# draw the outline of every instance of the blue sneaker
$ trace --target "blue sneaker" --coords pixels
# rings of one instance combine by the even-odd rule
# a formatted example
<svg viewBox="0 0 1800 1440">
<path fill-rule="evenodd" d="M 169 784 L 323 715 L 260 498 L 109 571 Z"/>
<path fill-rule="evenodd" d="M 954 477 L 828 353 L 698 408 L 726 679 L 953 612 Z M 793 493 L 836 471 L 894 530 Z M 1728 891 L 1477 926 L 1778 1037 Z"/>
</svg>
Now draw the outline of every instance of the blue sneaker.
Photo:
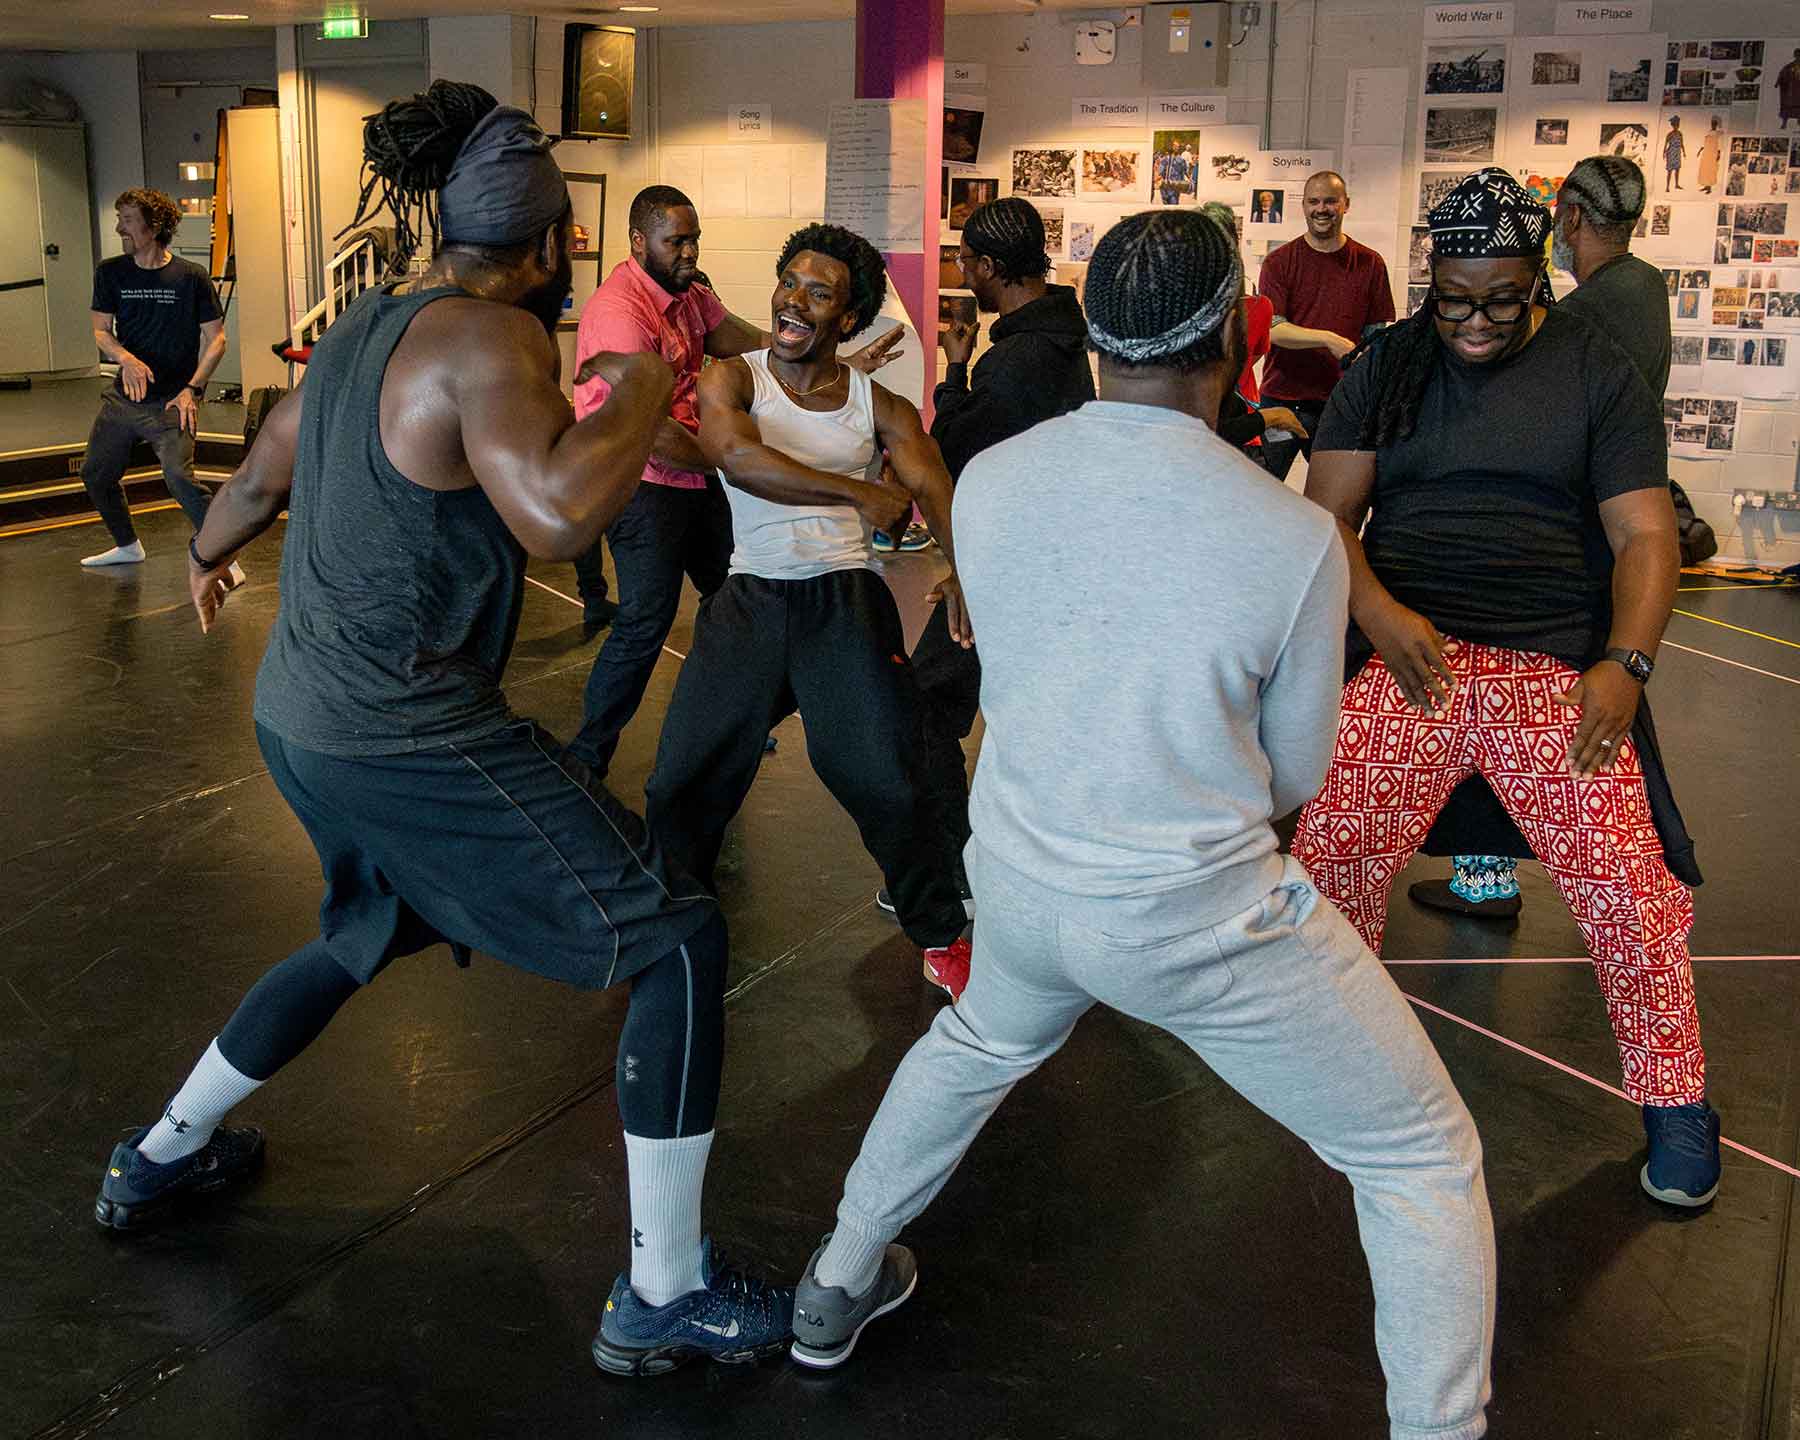
<svg viewBox="0 0 1800 1440">
<path fill-rule="evenodd" d="M 1708 1204 L 1717 1194 L 1721 1174 L 1720 1117 L 1706 1101 L 1675 1106 L 1642 1106 L 1643 1117 L 1650 1153 L 1639 1178 L 1646 1193 L 1664 1203 L 1691 1208 Z"/>
<path fill-rule="evenodd" d="M 875 529 L 871 534 L 871 545 L 873 550 L 883 553 L 894 553 L 898 548 L 896 540 L 887 532 Z"/>
<path fill-rule="evenodd" d="M 707 1285 L 657 1308 L 646 1304 L 632 1291 L 628 1274 L 620 1274 L 605 1305 L 601 1325 L 591 1347 L 596 1366 L 612 1375 L 631 1376 L 663 1374 L 698 1356 L 724 1363 L 751 1363 L 784 1350 L 792 1338 L 793 1287 L 772 1285 L 716 1260 L 707 1239 L 702 1263 Z"/>
<path fill-rule="evenodd" d="M 896 544 L 900 552 L 908 553 L 922 551 L 937 543 L 927 526 L 915 522 L 908 525 Z"/>
<path fill-rule="evenodd" d="M 158 1164 L 140 1154 L 137 1147 L 149 1130 L 147 1126 L 114 1147 L 95 1206 L 95 1218 L 101 1226 L 119 1230 L 136 1229 L 183 1198 L 213 1193 L 251 1177 L 262 1165 L 265 1144 L 263 1132 L 253 1125 L 233 1128 L 218 1127 L 201 1150 L 167 1164 Z"/>
</svg>

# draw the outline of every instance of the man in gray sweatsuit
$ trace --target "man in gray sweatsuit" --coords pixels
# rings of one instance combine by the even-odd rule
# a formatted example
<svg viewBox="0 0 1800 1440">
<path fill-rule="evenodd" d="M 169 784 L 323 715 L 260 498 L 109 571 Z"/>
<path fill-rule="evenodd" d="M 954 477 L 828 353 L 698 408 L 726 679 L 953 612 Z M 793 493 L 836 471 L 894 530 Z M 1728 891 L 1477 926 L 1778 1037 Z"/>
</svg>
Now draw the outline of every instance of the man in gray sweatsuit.
<svg viewBox="0 0 1800 1440">
<path fill-rule="evenodd" d="M 954 504 L 959 566 L 982 657 L 988 728 L 974 784 L 966 861 L 979 912 L 971 980 L 958 1006 L 944 1009 L 900 1065 L 848 1177 L 835 1233 L 814 1257 L 796 1293 L 794 1359 L 821 1369 L 843 1363 L 865 1324 L 906 1300 L 917 1278 L 912 1255 L 893 1237 L 932 1200 L 1011 1087 L 1051 1056 L 1095 1002 L 1159 1025 L 1191 1046 L 1219 1076 L 1349 1177 L 1376 1296 L 1376 1335 L 1395 1440 L 1474 1440 L 1485 1433 L 1495 1289 L 1494 1241 L 1476 1129 L 1433 1048 L 1389 975 L 1296 861 L 1279 855 L 1270 822 L 1311 798 L 1323 779 L 1335 738 L 1348 590 L 1348 566 L 1329 515 L 1274 481 L 1209 429 L 1243 364 L 1242 272 L 1234 241 L 1199 211 L 1158 211 L 1126 219 L 1099 244 L 1088 274 L 1088 322 L 1101 362 L 1101 399 L 985 451 L 967 466 Z M 1144 566 L 1144 537 L 1174 535 L 1208 564 Z"/>
</svg>

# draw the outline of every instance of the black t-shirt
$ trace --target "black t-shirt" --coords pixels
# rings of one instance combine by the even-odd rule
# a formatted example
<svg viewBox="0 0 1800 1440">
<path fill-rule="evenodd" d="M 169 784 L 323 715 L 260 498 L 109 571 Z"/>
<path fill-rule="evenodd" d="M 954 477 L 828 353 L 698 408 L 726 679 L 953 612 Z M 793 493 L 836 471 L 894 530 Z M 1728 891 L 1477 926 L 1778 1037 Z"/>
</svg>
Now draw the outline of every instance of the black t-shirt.
<svg viewBox="0 0 1800 1440">
<path fill-rule="evenodd" d="M 130 255 L 119 255 L 103 262 L 96 268 L 91 309 L 115 316 L 114 331 L 121 345 L 154 372 L 144 400 L 164 403 L 182 389 L 192 377 L 200 357 L 200 325 L 223 318 L 217 295 L 205 270 L 176 256 L 160 269 L 142 269 Z"/>
<path fill-rule="evenodd" d="M 1362 539 L 1373 572 L 1400 603 L 1426 616 L 1445 636 L 1550 655 L 1584 668 L 1601 654 L 1610 624 L 1612 555 L 1598 516 L 1598 503 L 1633 490 L 1667 487 L 1666 439 L 1659 409 L 1632 363 L 1603 333 L 1553 307 L 1533 339 L 1512 357 L 1485 365 L 1467 365 L 1442 348 L 1426 386 L 1414 434 L 1378 450 L 1372 511 Z M 1319 428 L 1314 452 L 1357 450 L 1363 418 L 1374 405 L 1388 343 L 1379 340 L 1334 391 Z"/>
<path fill-rule="evenodd" d="M 1667 286 L 1660 270 L 1635 256 L 1627 254 L 1605 263 L 1563 300 L 1559 308 L 1581 318 L 1606 333 L 1631 359 L 1656 400 L 1660 402 L 1667 388 L 1672 348 Z"/>
</svg>

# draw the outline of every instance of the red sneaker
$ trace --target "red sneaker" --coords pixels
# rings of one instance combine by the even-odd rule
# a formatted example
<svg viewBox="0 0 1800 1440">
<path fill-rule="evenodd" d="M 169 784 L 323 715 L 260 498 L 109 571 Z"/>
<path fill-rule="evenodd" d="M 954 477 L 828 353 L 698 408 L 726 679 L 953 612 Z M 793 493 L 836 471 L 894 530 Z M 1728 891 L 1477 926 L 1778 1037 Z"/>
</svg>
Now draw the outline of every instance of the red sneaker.
<svg viewBox="0 0 1800 1440">
<path fill-rule="evenodd" d="M 926 979 L 945 991 L 954 1003 L 959 1000 L 969 980 L 972 955 L 971 941 L 965 937 L 960 937 L 947 946 L 927 948 L 923 951 L 923 973 Z"/>
</svg>

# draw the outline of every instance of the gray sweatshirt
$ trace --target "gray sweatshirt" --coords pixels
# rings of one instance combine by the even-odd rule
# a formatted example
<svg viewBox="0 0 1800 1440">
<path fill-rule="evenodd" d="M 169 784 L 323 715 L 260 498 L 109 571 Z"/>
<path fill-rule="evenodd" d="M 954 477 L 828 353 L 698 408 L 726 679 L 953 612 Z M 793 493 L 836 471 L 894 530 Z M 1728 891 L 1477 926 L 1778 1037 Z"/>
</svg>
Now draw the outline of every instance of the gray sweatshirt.
<svg viewBox="0 0 1800 1440">
<path fill-rule="evenodd" d="M 1349 571 L 1332 517 L 1245 459 L 1198 420 L 1165 408 L 1096 401 L 978 454 L 965 469 L 953 502 L 958 564 L 983 667 L 981 701 L 987 724 L 969 810 L 976 842 L 1055 905 L 1108 931 L 1152 936 L 1208 926 L 1248 909 L 1278 883 L 1281 868 L 1270 823 L 1316 794 L 1333 751 L 1341 687 Z"/>
</svg>

